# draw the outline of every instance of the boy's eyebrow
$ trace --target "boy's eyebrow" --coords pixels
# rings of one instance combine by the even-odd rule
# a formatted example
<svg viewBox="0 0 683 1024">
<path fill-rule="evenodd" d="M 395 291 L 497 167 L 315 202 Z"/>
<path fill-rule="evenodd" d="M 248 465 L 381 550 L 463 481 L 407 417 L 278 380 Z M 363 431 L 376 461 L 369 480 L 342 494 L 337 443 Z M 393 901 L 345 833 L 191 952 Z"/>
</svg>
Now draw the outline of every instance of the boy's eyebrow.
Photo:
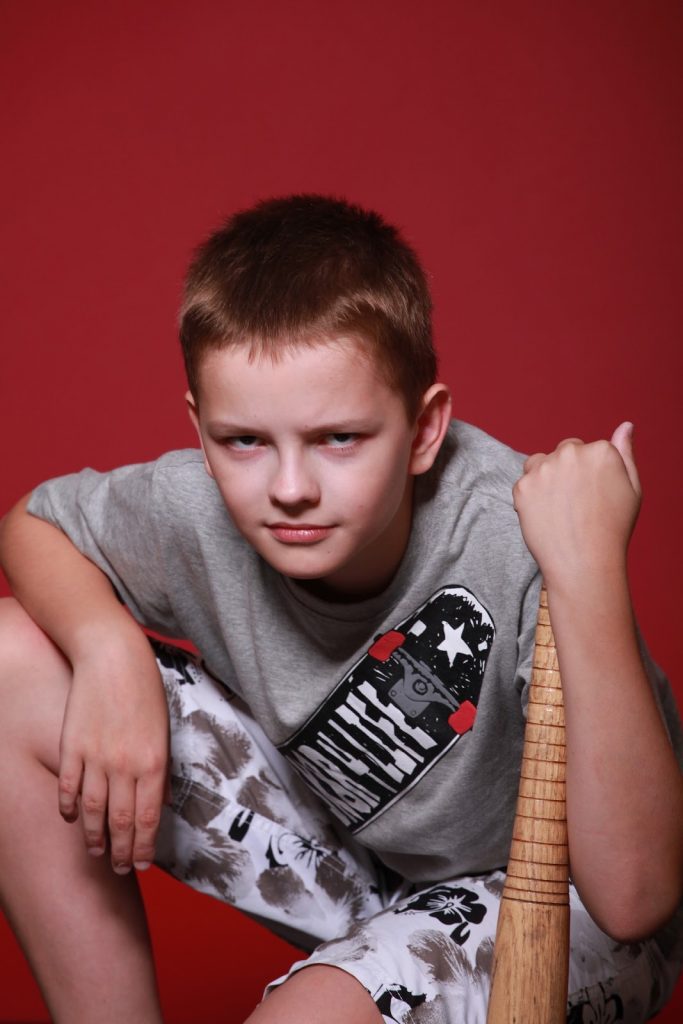
<svg viewBox="0 0 683 1024">
<path fill-rule="evenodd" d="M 339 432 L 358 433 L 363 433 L 373 428 L 375 421 L 367 417 L 353 416 L 341 416 L 333 420 L 314 424 L 309 429 L 310 433 L 323 434 Z"/>
<path fill-rule="evenodd" d="M 367 417 L 341 416 L 333 420 L 312 424 L 304 428 L 303 433 L 322 434 L 339 432 L 362 433 L 374 429 L 376 425 L 376 421 Z M 232 422 L 223 420 L 215 420 L 207 422 L 207 429 L 210 433 L 243 435 L 258 434 L 265 431 L 255 423 L 248 425 L 244 423 Z"/>
<path fill-rule="evenodd" d="M 233 423 L 225 421 L 214 420 L 207 423 L 207 430 L 212 433 L 223 433 L 246 434 L 253 432 L 253 428 L 244 426 L 243 424 Z"/>
</svg>

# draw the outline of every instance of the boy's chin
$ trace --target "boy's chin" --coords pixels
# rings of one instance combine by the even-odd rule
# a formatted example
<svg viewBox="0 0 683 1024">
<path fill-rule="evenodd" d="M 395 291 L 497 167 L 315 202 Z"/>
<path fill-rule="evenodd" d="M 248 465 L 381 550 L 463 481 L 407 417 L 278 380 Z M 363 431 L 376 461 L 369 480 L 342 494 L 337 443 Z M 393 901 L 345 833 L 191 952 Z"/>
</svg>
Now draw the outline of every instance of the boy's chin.
<svg viewBox="0 0 683 1024">
<path fill-rule="evenodd" d="M 343 572 L 348 560 L 333 550 L 324 550 L 320 545 L 311 545 L 307 550 L 302 546 L 283 547 L 266 544 L 257 549 L 262 558 L 278 573 L 302 585 L 332 579 L 338 574 Z"/>
<path fill-rule="evenodd" d="M 328 601 L 347 602 L 356 601 L 375 596 L 383 591 L 393 576 L 396 567 L 368 565 L 367 559 L 360 558 L 357 552 L 345 558 L 328 551 L 288 552 L 261 550 L 260 554 L 276 572 L 290 580 L 312 595 Z"/>
</svg>

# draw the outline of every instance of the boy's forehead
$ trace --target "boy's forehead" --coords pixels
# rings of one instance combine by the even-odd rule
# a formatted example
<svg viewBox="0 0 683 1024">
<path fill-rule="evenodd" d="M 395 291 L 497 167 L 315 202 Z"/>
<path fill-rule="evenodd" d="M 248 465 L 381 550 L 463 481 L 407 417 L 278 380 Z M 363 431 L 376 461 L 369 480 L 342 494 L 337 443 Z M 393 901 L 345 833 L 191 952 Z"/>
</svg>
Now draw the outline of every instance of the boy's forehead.
<svg viewBox="0 0 683 1024">
<path fill-rule="evenodd" d="M 198 380 L 201 399 L 247 399 L 250 395 L 273 391 L 277 393 L 287 387 L 291 399 L 295 393 L 309 393 L 318 389 L 347 402 L 373 394 L 377 388 L 388 388 L 387 383 L 370 345 L 355 337 L 335 336 L 284 343 L 275 348 L 254 342 L 247 342 L 209 350 L 204 354 L 199 367 Z"/>
</svg>

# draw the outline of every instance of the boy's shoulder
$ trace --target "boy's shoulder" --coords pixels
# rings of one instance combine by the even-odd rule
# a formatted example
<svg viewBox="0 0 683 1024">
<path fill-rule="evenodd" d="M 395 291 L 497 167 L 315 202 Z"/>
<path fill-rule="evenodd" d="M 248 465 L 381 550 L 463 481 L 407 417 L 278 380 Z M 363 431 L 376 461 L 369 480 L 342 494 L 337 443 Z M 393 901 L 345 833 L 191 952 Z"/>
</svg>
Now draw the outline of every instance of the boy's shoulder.
<svg viewBox="0 0 683 1024">
<path fill-rule="evenodd" d="M 458 420 L 452 420 L 436 464 L 435 482 L 438 491 L 453 494 L 474 492 L 483 499 L 493 501 L 513 509 L 512 488 L 522 474 L 526 456 L 493 437 L 474 425 Z"/>
<path fill-rule="evenodd" d="M 179 449 L 166 452 L 148 466 L 152 476 L 152 489 L 157 507 L 167 509 L 169 518 L 185 517 L 195 520 L 198 512 L 204 517 L 211 518 L 214 514 L 221 520 L 225 519 L 225 509 L 218 489 L 212 477 L 208 474 L 201 449 Z"/>
<path fill-rule="evenodd" d="M 207 473 L 202 451 L 198 448 L 168 450 L 152 462 L 145 464 L 140 468 L 150 474 L 156 486 L 173 494 L 177 493 L 179 488 L 187 487 L 202 495 L 214 495 L 216 491 L 215 484 Z"/>
<path fill-rule="evenodd" d="M 87 467 L 77 472 L 47 480 L 33 490 L 28 507 L 28 511 L 65 529 L 71 524 L 75 528 L 81 521 L 89 529 L 109 531 L 116 525 L 122 524 L 133 533 L 147 530 L 152 520 L 161 530 L 168 526 L 178 531 L 191 528 L 193 523 L 205 523 L 215 518 L 226 519 L 219 491 L 206 471 L 202 451 L 198 449 L 183 449 L 166 452 L 154 460 L 120 466 L 110 470 L 102 471 Z"/>
<path fill-rule="evenodd" d="M 200 448 L 187 448 L 166 451 L 150 464 L 159 472 L 172 472 L 194 474 L 201 470 L 205 472 L 203 455 Z"/>
<path fill-rule="evenodd" d="M 109 495 L 116 496 L 132 505 L 150 503 L 159 510 L 175 508 L 195 508 L 199 504 L 208 506 L 220 503 L 220 496 L 214 482 L 207 473 L 201 448 L 169 450 L 151 461 L 125 465 L 103 473 L 88 469 L 82 471 L 73 478 L 86 481 L 90 477 L 95 488 L 100 484 Z M 66 477 L 64 481 L 67 486 L 70 478 Z"/>
</svg>

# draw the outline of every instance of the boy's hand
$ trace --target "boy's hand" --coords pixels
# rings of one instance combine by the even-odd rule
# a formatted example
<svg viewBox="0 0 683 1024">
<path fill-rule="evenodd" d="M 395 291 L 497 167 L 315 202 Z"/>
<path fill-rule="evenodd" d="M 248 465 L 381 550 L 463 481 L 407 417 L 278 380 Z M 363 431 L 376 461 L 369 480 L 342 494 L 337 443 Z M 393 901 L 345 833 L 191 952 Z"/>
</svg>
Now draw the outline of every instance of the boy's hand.
<svg viewBox="0 0 683 1024">
<path fill-rule="evenodd" d="M 144 635 L 135 626 L 141 641 L 114 651 L 99 649 L 93 658 L 83 657 L 73 665 L 73 680 L 65 712 L 60 749 L 59 807 L 64 820 L 75 821 L 80 813 L 87 848 L 92 855 L 104 855 L 108 838 L 113 869 L 118 873 L 128 873 L 132 865 L 141 870 L 151 865 L 166 785 L 169 742 L 168 712 L 164 690 L 154 656 Z"/>
<path fill-rule="evenodd" d="M 513 489 L 514 502 L 526 543 L 539 565 L 548 586 L 580 584 L 593 574 L 624 572 L 627 546 L 639 511 L 641 490 L 632 450 L 632 424 L 625 422 L 616 429 L 610 441 L 602 440 L 587 444 L 573 438 L 562 441 L 551 454 L 537 453 L 527 458 L 523 474 Z"/>
</svg>

